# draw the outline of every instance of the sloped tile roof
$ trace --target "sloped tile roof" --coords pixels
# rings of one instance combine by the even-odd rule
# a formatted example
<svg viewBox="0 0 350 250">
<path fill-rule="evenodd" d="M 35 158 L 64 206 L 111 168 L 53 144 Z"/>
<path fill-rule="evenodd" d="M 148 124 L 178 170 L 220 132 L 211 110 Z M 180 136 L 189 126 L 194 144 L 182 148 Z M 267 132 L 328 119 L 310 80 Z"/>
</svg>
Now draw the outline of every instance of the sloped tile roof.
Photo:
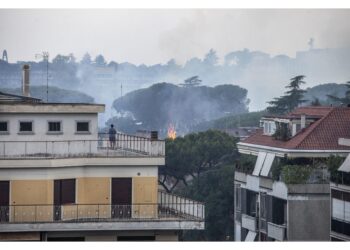
<svg viewBox="0 0 350 250">
<path fill-rule="evenodd" d="M 346 107 L 300 107 L 293 111 L 290 115 L 299 115 L 303 114 L 313 116 L 320 116 L 321 118 L 316 121 L 287 141 L 282 141 L 274 139 L 273 136 L 263 135 L 263 130 L 260 129 L 254 134 L 242 141 L 244 143 L 280 148 L 291 149 L 316 150 L 345 150 L 350 148 L 346 146 L 338 145 L 338 138 L 350 138 L 350 108 Z"/>
</svg>

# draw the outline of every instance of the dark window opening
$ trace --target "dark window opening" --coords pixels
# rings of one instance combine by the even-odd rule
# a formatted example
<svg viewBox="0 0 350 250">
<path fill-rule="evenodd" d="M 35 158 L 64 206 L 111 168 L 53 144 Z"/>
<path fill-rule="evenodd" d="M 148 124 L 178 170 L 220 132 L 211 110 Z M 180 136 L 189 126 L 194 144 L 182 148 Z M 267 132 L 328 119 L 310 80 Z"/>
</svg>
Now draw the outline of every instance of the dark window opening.
<svg viewBox="0 0 350 250">
<path fill-rule="evenodd" d="M 117 239 L 117 241 L 155 241 L 155 236 L 118 236 Z"/>
<path fill-rule="evenodd" d="M 253 217 L 256 217 L 257 213 L 256 209 L 257 203 L 257 193 L 249 190 L 247 190 L 246 193 L 246 200 L 247 204 L 246 206 L 247 210 L 246 214 Z"/>
<path fill-rule="evenodd" d="M 48 236 L 47 241 L 83 241 L 86 239 L 83 237 L 49 237 Z"/>
<path fill-rule="evenodd" d="M 7 132 L 8 130 L 8 123 L 6 122 L 0 122 L 0 132 Z"/>
<path fill-rule="evenodd" d="M 49 132 L 60 132 L 61 130 L 61 122 L 49 122 L 48 124 L 48 128 Z"/>
<path fill-rule="evenodd" d="M 55 180 L 54 185 L 54 200 L 55 205 L 74 204 L 75 202 L 75 179 L 65 179 L 61 180 Z"/>
<path fill-rule="evenodd" d="M 9 188 L 9 181 L 0 181 L 0 222 L 8 222 L 9 220 L 9 193 L 10 195 Z"/>
<path fill-rule="evenodd" d="M 89 122 L 77 122 L 77 132 L 89 132 Z"/>
<path fill-rule="evenodd" d="M 32 132 L 32 122 L 20 122 L 20 132 Z"/>
<path fill-rule="evenodd" d="M 266 195 L 265 206 L 266 204 L 266 209 L 267 221 L 278 225 L 282 225 L 287 223 L 287 201 L 283 199 L 278 198 L 268 195 Z"/>
<path fill-rule="evenodd" d="M 331 229 L 334 233 L 335 232 L 349 236 L 350 236 L 350 223 L 343 222 L 335 219 L 332 219 L 331 222 Z"/>
</svg>

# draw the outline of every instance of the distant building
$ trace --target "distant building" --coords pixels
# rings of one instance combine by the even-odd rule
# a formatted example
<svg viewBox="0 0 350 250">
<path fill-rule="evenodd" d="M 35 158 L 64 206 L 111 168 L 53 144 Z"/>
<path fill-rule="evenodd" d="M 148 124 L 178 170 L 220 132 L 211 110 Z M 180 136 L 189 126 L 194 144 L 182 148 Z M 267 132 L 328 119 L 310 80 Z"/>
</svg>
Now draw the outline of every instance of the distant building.
<svg viewBox="0 0 350 250">
<path fill-rule="evenodd" d="M 165 165 L 165 142 L 154 137 L 147 138 L 117 133 L 115 145 L 110 142 L 108 134 L 98 135 L 98 113 L 104 112 L 104 104 L 46 103 L 38 99 L 29 97 L 29 67 L 25 67 L 23 75 L 23 96 L 0 93 L 0 240 L 18 240 L 69 241 L 80 240 L 93 241 L 106 240 L 110 241 L 167 240 L 177 240 L 179 230 L 204 230 L 204 205 L 199 202 L 166 193 L 158 189 L 158 166 Z"/>
<path fill-rule="evenodd" d="M 299 107 L 289 114 L 284 116 L 264 116 L 261 120 L 261 128 L 254 134 L 237 144 L 240 153 L 250 155 L 257 156 L 254 167 L 238 166 L 235 175 L 235 241 L 330 241 L 329 233 L 331 229 L 330 191 L 328 167 L 325 160 L 332 155 L 347 156 L 350 151 L 350 146 L 342 146 L 338 144 L 338 137 L 350 137 L 350 108 L 342 107 Z"/>
</svg>

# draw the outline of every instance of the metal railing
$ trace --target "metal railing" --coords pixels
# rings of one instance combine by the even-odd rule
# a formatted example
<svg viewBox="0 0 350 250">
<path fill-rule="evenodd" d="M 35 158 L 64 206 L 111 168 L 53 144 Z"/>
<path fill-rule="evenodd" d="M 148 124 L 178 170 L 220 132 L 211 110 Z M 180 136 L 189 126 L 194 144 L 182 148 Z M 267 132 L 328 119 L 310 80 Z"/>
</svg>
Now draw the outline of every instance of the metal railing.
<svg viewBox="0 0 350 250">
<path fill-rule="evenodd" d="M 140 204 L 122 205 L 100 204 L 77 204 L 55 205 L 20 205 L 0 206 L 0 223 L 26 223 L 81 222 L 100 222 L 105 221 L 109 222 L 114 221 L 142 221 L 146 220 L 153 221 L 170 220 L 179 221 L 204 221 L 204 216 L 198 216 L 201 214 L 188 213 L 188 211 L 199 211 L 198 205 L 191 203 L 186 204 L 180 203 L 175 204 L 169 203 L 167 204 Z M 182 210 L 181 208 L 187 208 L 187 211 Z M 174 207 L 178 207 L 180 209 L 174 209 Z"/>
<path fill-rule="evenodd" d="M 275 224 L 271 222 L 268 222 L 267 225 L 268 236 L 277 240 L 282 241 L 285 239 L 286 235 L 286 225 L 281 225 Z"/>
<path fill-rule="evenodd" d="M 168 210 L 176 212 L 180 214 L 184 214 L 191 217 L 204 220 L 205 216 L 205 206 L 203 203 L 196 201 L 183 197 L 174 194 L 170 194 L 164 191 L 158 191 L 158 203 L 159 201 L 161 207 Z"/>
<path fill-rule="evenodd" d="M 153 140 L 146 138 L 123 134 L 117 134 L 116 139 L 114 143 L 103 137 L 96 140 L 63 140 L 41 141 L 0 141 L 0 159 L 9 158 L 60 158 L 83 157 L 161 157 L 165 156 L 165 141 L 161 140 Z"/>
</svg>

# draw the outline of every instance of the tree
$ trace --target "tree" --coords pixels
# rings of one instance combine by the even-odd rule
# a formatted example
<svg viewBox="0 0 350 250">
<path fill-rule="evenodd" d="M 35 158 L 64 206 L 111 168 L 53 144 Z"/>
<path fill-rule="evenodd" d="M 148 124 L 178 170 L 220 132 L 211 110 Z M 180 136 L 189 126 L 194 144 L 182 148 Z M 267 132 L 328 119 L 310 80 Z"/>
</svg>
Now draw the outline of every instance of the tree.
<svg viewBox="0 0 350 250">
<path fill-rule="evenodd" d="M 270 105 L 267 109 L 268 113 L 279 114 L 283 114 L 289 112 L 290 112 L 303 103 L 307 101 L 303 99 L 304 93 L 307 91 L 300 89 L 301 84 L 305 84 L 306 83 L 302 80 L 306 77 L 302 75 L 299 75 L 291 79 L 291 82 L 285 87 L 290 90 L 285 91 L 285 95 L 268 102 Z"/>
<path fill-rule="evenodd" d="M 315 97 L 313 101 L 311 102 L 311 106 L 321 106 L 321 104 L 319 98 Z"/>
<path fill-rule="evenodd" d="M 180 236 L 180 240 L 205 241 L 203 240 L 213 241 L 233 240 L 234 236 L 234 191 L 232 182 L 234 178 L 234 165 L 223 165 L 215 169 L 205 172 L 201 178 L 196 180 L 186 187 L 184 187 L 177 191 L 179 194 L 192 199 L 204 202 L 205 206 L 205 230 L 191 230 L 182 232 Z"/>
<path fill-rule="evenodd" d="M 348 89 L 345 93 L 345 96 L 343 98 L 331 95 L 327 95 L 328 98 L 338 103 L 348 105 L 350 104 L 350 81 L 348 81 L 346 85 Z"/>
<path fill-rule="evenodd" d="M 236 139 L 223 132 L 212 130 L 207 130 L 209 131 L 189 134 L 184 137 L 179 137 L 174 140 L 166 140 L 166 160 L 165 167 L 161 168 L 159 174 L 160 175 L 159 182 L 168 192 L 172 192 L 179 183 L 180 182 L 187 186 L 188 184 L 188 180 L 198 179 L 202 173 L 215 168 L 225 163 L 231 162 L 232 158 L 238 154 L 234 149 L 236 146 Z"/>
<path fill-rule="evenodd" d="M 105 59 L 102 55 L 98 55 L 97 57 L 96 55 L 95 62 L 96 64 L 100 66 L 103 66 L 107 64 L 105 63 L 107 63 Z"/>
<path fill-rule="evenodd" d="M 211 66 L 215 66 L 218 62 L 218 57 L 215 50 L 211 49 L 210 50 L 205 56 L 203 62 L 206 65 Z"/>
<path fill-rule="evenodd" d="M 184 80 L 184 84 L 178 84 L 185 87 L 192 87 L 197 86 L 201 84 L 202 80 L 200 80 L 198 76 L 193 76 Z"/>
<path fill-rule="evenodd" d="M 90 54 L 89 53 L 85 53 L 85 54 L 82 59 L 81 62 L 81 64 L 90 65 L 92 61 L 91 58 Z"/>
</svg>

